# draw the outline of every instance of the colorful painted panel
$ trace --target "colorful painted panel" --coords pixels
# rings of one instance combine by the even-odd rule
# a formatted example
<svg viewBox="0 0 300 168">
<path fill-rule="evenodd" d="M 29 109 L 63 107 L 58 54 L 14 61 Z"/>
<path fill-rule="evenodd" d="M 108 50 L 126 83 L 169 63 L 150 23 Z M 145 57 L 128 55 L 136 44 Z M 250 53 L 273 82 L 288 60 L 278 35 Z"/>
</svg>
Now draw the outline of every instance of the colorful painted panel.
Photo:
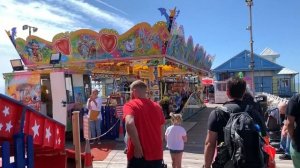
<svg viewBox="0 0 300 168">
<path fill-rule="evenodd" d="M 76 103 L 85 104 L 85 99 L 86 99 L 84 95 L 84 88 L 82 87 L 74 87 L 75 102 Z"/>
<path fill-rule="evenodd" d="M 9 74 L 11 75 L 6 75 L 5 79 L 6 85 L 6 95 L 8 95 L 13 98 L 23 103 L 24 104 L 29 106 L 38 111 L 40 111 L 41 97 L 40 80 L 40 76 L 39 74 L 35 74 L 21 75 Z"/>
<path fill-rule="evenodd" d="M 16 48 L 22 59 L 25 65 L 34 65 L 49 64 L 50 58 L 53 52 L 52 47 L 52 43 L 38 37 L 34 36 L 29 36 L 26 41 L 20 38 L 16 39 Z"/>
<path fill-rule="evenodd" d="M 191 36 L 188 39 L 186 44 L 185 39 L 183 26 L 175 26 L 172 31 L 172 35 L 168 43 L 167 51 L 167 55 L 171 56 L 181 61 L 185 62 L 189 64 L 197 67 L 201 69 L 210 70 L 212 63 L 215 57 L 208 54 L 207 54 L 203 47 L 198 44 L 194 47 L 193 40 Z"/>
<path fill-rule="evenodd" d="M 51 55 L 59 52 L 62 54 L 61 63 L 66 67 L 70 65 L 77 67 L 78 63 L 81 68 L 90 70 L 95 68 L 96 66 L 93 62 L 106 60 L 107 61 L 116 59 L 121 60 L 127 58 L 158 55 L 164 55 L 166 54 L 186 63 L 197 67 L 201 69 L 210 70 L 214 57 L 206 53 L 206 51 L 199 45 L 194 46 L 192 37 L 189 37 L 186 43 L 183 26 L 179 26 L 175 23 L 172 28 L 170 36 L 166 22 L 158 22 L 152 27 L 147 23 L 141 23 L 136 25 L 120 36 L 115 30 L 109 29 L 103 29 L 98 32 L 87 29 L 83 29 L 72 32 L 61 33 L 54 36 L 52 42 L 47 41 L 35 36 L 28 37 L 26 41 L 19 38 L 16 39 L 16 48 L 20 55 L 26 65 L 36 65 L 49 64 Z"/>
<path fill-rule="evenodd" d="M 26 41 L 20 38 L 16 39 L 16 47 L 26 65 L 37 64 L 49 64 L 49 60 L 52 53 L 62 53 L 62 57 L 61 60 L 63 64 L 68 64 L 78 62 L 84 62 L 89 65 L 88 61 L 95 60 L 111 59 L 120 58 L 141 56 L 160 55 L 164 49 L 164 43 L 169 39 L 169 33 L 166 27 L 166 22 L 158 22 L 152 27 L 147 23 L 142 23 L 138 24 L 120 36 L 115 30 L 109 29 L 102 29 L 99 33 L 88 29 L 83 29 L 68 33 L 62 33 L 55 35 L 52 42 L 48 42 L 38 37 L 30 36 Z"/>
</svg>

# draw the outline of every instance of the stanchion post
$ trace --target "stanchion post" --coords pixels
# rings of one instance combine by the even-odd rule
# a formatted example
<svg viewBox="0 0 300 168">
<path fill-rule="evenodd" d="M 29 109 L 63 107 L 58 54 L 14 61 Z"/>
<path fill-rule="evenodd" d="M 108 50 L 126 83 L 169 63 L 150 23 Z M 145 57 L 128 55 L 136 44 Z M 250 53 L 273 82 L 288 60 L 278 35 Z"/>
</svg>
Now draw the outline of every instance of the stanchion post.
<svg viewBox="0 0 300 168">
<path fill-rule="evenodd" d="M 81 153 L 80 136 L 79 119 L 79 113 L 81 112 L 77 111 L 74 111 L 72 116 L 72 122 L 73 138 L 73 143 L 75 147 L 75 160 L 76 168 L 81 168 L 82 164 L 81 166 Z"/>
<path fill-rule="evenodd" d="M 117 139 L 115 140 L 118 141 L 124 141 L 124 135 L 123 124 L 122 120 L 123 116 L 123 106 L 118 106 L 117 105 L 116 110 L 117 118 L 118 116 L 120 122 L 119 131 L 119 135 Z"/>
</svg>

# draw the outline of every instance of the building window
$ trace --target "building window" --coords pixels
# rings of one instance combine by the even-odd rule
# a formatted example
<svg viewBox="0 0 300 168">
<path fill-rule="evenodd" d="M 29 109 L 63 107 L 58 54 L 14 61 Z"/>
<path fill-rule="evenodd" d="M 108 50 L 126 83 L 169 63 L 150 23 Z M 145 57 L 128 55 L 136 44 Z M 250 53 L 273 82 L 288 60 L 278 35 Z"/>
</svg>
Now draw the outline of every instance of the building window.
<svg viewBox="0 0 300 168">
<path fill-rule="evenodd" d="M 280 87 L 283 88 L 289 87 L 289 80 L 287 79 L 281 79 L 280 82 Z"/>
</svg>

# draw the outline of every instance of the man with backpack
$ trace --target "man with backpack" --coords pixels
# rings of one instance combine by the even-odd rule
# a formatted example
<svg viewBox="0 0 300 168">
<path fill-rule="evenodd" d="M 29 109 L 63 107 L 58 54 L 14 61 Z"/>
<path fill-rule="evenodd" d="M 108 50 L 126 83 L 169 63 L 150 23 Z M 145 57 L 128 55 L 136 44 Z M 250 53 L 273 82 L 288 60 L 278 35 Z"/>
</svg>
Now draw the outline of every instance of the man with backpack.
<svg viewBox="0 0 300 168">
<path fill-rule="evenodd" d="M 299 168 L 300 166 L 300 94 L 295 94 L 297 95 L 292 96 L 288 103 L 287 109 L 286 112 L 287 118 L 286 122 L 289 136 L 291 137 L 290 152 L 294 167 L 297 168 Z"/>
<path fill-rule="evenodd" d="M 264 153 L 262 149 L 263 141 L 260 135 L 260 126 L 251 118 L 257 118 L 257 113 L 253 112 L 253 107 L 246 102 L 248 101 L 243 101 L 243 97 L 246 90 L 246 82 L 238 77 L 234 77 L 227 82 L 227 96 L 232 100 L 225 103 L 223 106 L 212 111 L 208 120 L 208 130 L 205 144 L 204 157 L 205 161 L 204 168 L 211 168 L 209 167 L 217 168 L 221 167 L 226 168 L 249 168 L 262 168 L 266 167 L 266 162 L 267 158 L 265 158 Z M 214 161 L 216 144 L 217 146 L 218 144 L 216 157 Z"/>
</svg>

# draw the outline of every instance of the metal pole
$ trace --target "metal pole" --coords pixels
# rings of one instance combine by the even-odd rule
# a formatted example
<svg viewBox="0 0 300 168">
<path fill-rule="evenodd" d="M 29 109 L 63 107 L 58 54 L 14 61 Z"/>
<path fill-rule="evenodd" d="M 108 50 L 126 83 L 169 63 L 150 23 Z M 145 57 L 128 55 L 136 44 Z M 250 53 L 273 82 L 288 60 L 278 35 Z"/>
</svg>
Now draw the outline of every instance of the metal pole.
<svg viewBox="0 0 300 168">
<path fill-rule="evenodd" d="M 31 26 L 28 27 L 29 31 L 29 36 L 31 36 Z"/>
<path fill-rule="evenodd" d="M 247 4 L 247 5 L 249 8 L 249 12 L 250 22 L 249 29 L 248 29 L 250 32 L 250 56 L 251 60 L 250 63 L 249 67 L 250 66 L 251 74 L 252 84 L 251 82 L 252 87 L 253 95 L 255 95 L 255 91 L 254 74 L 254 68 L 255 64 L 254 63 L 253 46 L 254 40 L 253 42 L 252 23 L 252 11 L 253 1 L 251 0 L 246 0 Z"/>
<path fill-rule="evenodd" d="M 300 89 L 299 76 L 300 74 L 298 72 L 298 93 L 300 93 Z"/>
</svg>

